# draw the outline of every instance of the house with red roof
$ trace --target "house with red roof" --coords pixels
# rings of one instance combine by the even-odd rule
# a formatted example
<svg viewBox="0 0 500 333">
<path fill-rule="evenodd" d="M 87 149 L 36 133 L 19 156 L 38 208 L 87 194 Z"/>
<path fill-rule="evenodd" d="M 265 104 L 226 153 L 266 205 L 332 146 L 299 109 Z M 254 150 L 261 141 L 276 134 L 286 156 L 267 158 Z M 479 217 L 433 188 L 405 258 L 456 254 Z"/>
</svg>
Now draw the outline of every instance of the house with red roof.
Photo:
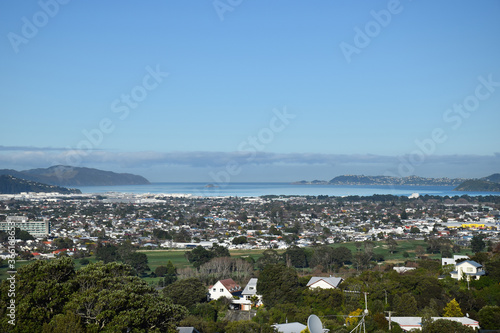
<svg viewBox="0 0 500 333">
<path fill-rule="evenodd" d="M 243 289 L 232 279 L 223 279 L 225 280 L 220 280 L 215 284 L 209 287 L 208 293 L 209 293 L 208 300 L 215 300 L 221 297 L 225 297 L 231 299 L 235 296 L 240 297 Z"/>
</svg>

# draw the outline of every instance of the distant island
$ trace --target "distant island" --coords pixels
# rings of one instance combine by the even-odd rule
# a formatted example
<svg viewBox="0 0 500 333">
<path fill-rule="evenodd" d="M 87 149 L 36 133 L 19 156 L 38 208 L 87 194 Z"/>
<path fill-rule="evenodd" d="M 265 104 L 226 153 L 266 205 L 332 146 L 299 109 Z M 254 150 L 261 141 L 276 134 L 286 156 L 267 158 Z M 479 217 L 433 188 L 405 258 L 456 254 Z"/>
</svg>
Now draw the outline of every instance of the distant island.
<svg viewBox="0 0 500 333">
<path fill-rule="evenodd" d="M 467 180 L 462 178 L 430 178 L 415 176 L 402 177 L 382 176 L 349 175 L 342 175 L 334 178 L 329 181 L 316 180 L 310 181 L 304 181 L 294 182 L 293 184 L 302 185 L 358 185 L 390 185 L 413 186 L 457 186 Z"/>
<path fill-rule="evenodd" d="M 488 192 L 500 192 L 500 173 L 496 173 L 489 176 L 478 179 L 473 179 L 467 180 L 454 189 L 456 191 L 465 191 Z"/>
<path fill-rule="evenodd" d="M 0 175 L 9 175 L 21 179 L 57 186 L 103 186 L 126 185 L 138 185 L 151 184 L 146 178 L 137 175 L 125 173 L 118 173 L 91 168 L 66 166 L 62 165 L 58 165 L 47 168 L 42 168 L 20 171 L 8 169 L 0 169 Z"/>
<path fill-rule="evenodd" d="M 297 185 L 342 185 L 347 186 L 358 185 L 388 185 L 411 186 L 457 186 L 452 190 L 457 191 L 500 192 L 500 173 L 496 173 L 489 176 L 478 179 L 452 178 L 430 178 L 415 176 L 402 177 L 382 176 L 348 175 L 337 176 L 329 181 L 320 180 L 306 181 L 304 180 L 291 183 Z"/>
<path fill-rule="evenodd" d="M 79 194 L 82 192 L 77 189 L 70 189 L 63 187 L 52 185 L 45 184 L 33 181 L 17 178 L 10 175 L 0 175 L 0 194 L 18 194 L 24 192 L 41 192 L 48 193 L 55 192 L 63 194 Z"/>
</svg>

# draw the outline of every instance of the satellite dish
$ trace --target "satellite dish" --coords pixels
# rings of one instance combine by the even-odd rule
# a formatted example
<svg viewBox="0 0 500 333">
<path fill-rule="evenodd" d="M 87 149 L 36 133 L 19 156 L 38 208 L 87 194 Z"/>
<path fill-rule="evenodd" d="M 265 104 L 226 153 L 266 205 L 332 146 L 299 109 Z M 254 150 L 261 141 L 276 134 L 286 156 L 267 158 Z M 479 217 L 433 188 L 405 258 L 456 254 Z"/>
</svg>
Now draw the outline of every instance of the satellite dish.
<svg viewBox="0 0 500 333">
<path fill-rule="evenodd" d="M 307 324 L 308 330 L 309 328 L 310 333 L 323 333 L 323 326 L 321 321 L 319 317 L 315 315 L 310 315 L 308 318 Z"/>
</svg>

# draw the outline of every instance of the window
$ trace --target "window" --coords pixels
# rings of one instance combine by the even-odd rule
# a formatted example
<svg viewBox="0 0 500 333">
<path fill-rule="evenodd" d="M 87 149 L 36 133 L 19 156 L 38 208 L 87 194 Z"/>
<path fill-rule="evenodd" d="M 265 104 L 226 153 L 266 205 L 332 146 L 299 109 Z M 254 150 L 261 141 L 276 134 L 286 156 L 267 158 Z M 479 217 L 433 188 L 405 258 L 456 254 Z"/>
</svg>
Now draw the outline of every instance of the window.
<svg viewBox="0 0 500 333">
<path fill-rule="evenodd" d="M 224 292 L 224 289 L 222 288 L 221 287 L 220 292 Z"/>
<path fill-rule="evenodd" d="M 249 287 L 249 290 L 253 290 L 254 288 L 253 287 Z"/>
<path fill-rule="evenodd" d="M 213 288 L 213 292 L 216 292 L 216 288 Z"/>
<path fill-rule="evenodd" d="M 473 272 L 473 268 L 471 267 L 467 267 L 466 271 L 469 272 Z"/>
</svg>

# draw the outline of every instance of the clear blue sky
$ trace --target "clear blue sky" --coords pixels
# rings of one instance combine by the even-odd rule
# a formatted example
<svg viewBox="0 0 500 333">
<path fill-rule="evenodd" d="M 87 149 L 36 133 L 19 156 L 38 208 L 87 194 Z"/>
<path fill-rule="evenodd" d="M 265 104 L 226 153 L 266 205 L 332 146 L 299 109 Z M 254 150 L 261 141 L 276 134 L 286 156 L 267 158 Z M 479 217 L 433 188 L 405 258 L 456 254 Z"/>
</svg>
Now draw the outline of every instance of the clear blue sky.
<svg viewBox="0 0 500 333">
<path fill-rule="evenodd" d="M 184 1 L 24 1 L 8 0 L 0 2 L 0 98 L 1 102 L 0 143 L 0 168 L 26 169 L 63 163 L 140 174 L 153 181 L 283 181 L 329 179 L 341 174 L 378 174 L 465 177 L 482 177 L 500 170 L 500 1 L 408 1 L 272 1 L 256 0 Z"/>
</svg>

